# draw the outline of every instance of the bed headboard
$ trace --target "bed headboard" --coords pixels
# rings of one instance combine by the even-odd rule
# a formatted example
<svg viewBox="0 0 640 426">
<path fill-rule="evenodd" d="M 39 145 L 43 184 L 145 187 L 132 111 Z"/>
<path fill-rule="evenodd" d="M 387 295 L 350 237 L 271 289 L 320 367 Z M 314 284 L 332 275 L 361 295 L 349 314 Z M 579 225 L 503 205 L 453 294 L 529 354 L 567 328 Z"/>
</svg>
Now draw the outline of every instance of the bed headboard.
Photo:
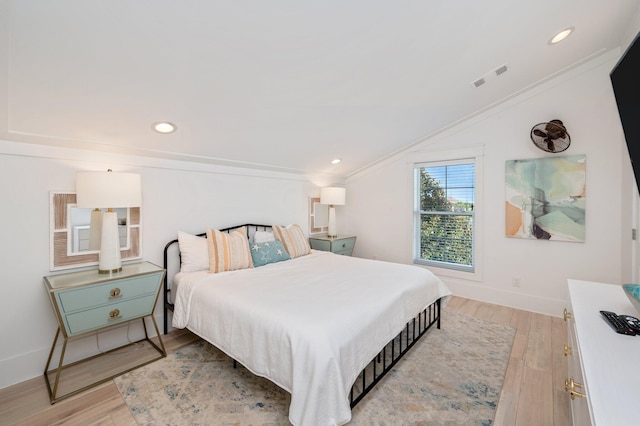
<svg viewBox="0 0 640 426">
<path fill-rule="evenodd" d="M 181 263 L 181 257 L 177 238 L 170 241 L 165 245 L 163 257 L 164 263 L 164 268 L 166 271 L 164 279 L 164 334 L 168 333 L 168 310 L 173 311 L 174 306 L 169 295 L 171 290 L 169 287 L 169 280 L 173 280 L 174 275 L 180 271 Z M 245 224 L 221 229 L 219 230 L 223 232 L 229 232 L 244 227 L 250 242 L 256 231 L 266 231 L 271 229 L 271 225 L 251 224 Z M 195 234 L 198 236 L 206 238 L 206 231 L 205 233 Z"/>
</svg>

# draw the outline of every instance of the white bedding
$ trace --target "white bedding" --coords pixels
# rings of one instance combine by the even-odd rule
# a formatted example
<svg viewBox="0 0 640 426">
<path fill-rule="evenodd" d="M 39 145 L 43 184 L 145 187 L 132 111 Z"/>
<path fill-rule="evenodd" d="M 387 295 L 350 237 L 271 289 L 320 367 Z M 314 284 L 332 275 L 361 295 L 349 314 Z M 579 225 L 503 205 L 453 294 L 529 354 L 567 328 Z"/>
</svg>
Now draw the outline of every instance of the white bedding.
<svg viewBox="0 0 640 426">
<path fill-rule="evenodd" d="M 295 425 L 342 425 L 352 418 L 347 394 L 359 373 L 387 342 L 397 335 L 406 323 L 435 300 L 452 294 L 448 288 L 428 270 L 420 267 L 341 256 L 326 252 L 313 251 L 310 255 L 257 268 L 214 274 L 199 272 L 184 275 L 176 291 L 173 326 L 179 328 L 186 327 L 216 346 L 256 374 L 267 378 L 292 394 L 288 420 Z"/>
</svg>

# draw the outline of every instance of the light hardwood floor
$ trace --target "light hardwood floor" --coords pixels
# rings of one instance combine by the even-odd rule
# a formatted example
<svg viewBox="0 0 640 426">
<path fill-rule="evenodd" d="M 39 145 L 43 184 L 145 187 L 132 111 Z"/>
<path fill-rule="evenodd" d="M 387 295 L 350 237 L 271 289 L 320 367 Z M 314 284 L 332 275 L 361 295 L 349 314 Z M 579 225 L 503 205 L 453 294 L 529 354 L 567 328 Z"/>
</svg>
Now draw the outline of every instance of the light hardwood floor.
<svg viewBox="0 0 640 426">
<path fill-rule="evenodd" d="M 452 297 L 445 308 L 445 312 L 452 312 L 511 326 L 517 330 L 497 410 L 494 424 L 499 425 L 565 426 L 570 424 L 570 400 L 564 389 L 564 381 L 567 375 L 567 361 L 561 352 L 567 337 L 566 325 L 562 319 L 456 297 Z M 0 425 L 136 425 L 135 421 L 112 381 L 53 405 L 49 404 L 48 394 L 43 379 L 40 377 L 0 390 Z M 169 353 L 197 338 L 185 331 L 174 331 L 165 337 L 165 344 Z"/>
</svg>

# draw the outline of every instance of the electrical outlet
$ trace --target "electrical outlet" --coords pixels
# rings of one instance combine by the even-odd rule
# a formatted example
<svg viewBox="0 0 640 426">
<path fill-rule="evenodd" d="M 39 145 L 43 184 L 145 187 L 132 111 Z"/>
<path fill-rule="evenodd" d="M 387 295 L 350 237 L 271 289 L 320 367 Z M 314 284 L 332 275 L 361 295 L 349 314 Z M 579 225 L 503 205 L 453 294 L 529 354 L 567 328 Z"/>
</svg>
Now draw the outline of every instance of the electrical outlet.
<svg viewBox="0 0 640 426">
<path fill-rule="evenodd" d="M 513 286 L 515 287 L 519 287 L 521 286 L 521 282 L 520 278 L 513 278 L 512 283 Z"/>
</svg>

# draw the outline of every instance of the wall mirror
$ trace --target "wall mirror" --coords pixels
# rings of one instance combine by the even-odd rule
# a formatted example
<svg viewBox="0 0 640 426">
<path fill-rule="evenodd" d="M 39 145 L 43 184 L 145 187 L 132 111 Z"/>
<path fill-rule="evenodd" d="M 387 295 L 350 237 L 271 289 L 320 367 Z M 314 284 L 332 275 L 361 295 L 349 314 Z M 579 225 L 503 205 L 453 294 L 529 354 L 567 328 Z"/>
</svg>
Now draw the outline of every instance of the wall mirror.
<svg viewBox="0 0 640 426">
<path fill-rule="evenodd" d="M 320 204 L 320 197 L 310 197 L 309 203 L 310 219 L 310 234 L 316 234 L 323 233 L 328 231 L 328 216 L 329 206 L 324 204 Z"/>
<path fill-rule="evenodd" d="M 91 232 L 90 225 L 91 209 L 80 208 L 76 207 L 76 194 L 72 192 L 50 192 L 50 211 L 51 217 L 50 230 L 50 271 L 94 265 L 98 265 L 98 248 L 91 245 L 89 237 Z M 141 258 L 140 244 L 141 240 L 140 207 L 114 209 L 118 215 L 121 251 L 121 257 L 123 261 Z"/>
</svg>

